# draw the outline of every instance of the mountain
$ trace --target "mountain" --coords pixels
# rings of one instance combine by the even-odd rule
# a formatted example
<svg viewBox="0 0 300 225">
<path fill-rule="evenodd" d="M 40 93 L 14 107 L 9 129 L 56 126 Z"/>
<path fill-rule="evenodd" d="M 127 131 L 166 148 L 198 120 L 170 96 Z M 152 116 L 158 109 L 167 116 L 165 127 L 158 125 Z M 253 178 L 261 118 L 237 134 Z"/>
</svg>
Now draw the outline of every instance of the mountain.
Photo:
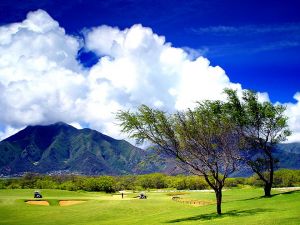
<svg viewBox="0 0 300 225">
<path fill-rule="evenodd" d="M 279 159 L 279 168 L 299 169 L 300 169 L 300 143 L 286 143 L 282 144 L 279 144 L 274 152 L 274 156 L 278 159 Z"/>
<path fill-rule="evenodd" d="M 77 129 L 65 123 L 60 122 L 51 125 L 43 126 L 29 126 L 12 136 L 0 142 L 0 175 L 12 175 L 21 174 L 25 172 L 52 173 L 76 173 L 88 175 L 92 175 L 107 174 L 111 175 L 130 174 L 137 174 L 155 172 L 163 170 L 165 165 L 164 161 L 154 160 L 155 156 L 153 153 L 138 148 L 123 140 L 117 140 L 91 129 Z"/>
<path fill-rule="evenodd" d="M 145 150 L 138 148 L 123 140 L 117 140 L 91 129 L 77 129 L 65 123 L 60 122 L 51 125 L 43 126 L 29 126 L 12 136 L 0 142 L 0 176 L 5 176 L 20 175 L 26 172 L 33 172 L 49 174 L 66 173 L 74 173 L 88 175 L 104 175 L 139 174 L 157 172 L 164 172 L 170 174 L 177 174 L 184 171 L 176 166 L 175 160 L 166 156 L 160 157 L 152 150 Z M 290 143 L 288 144 L 279 144 L 274 152 L 274 156 L 280 160 L 279 165 L 280 168 L 300 169 L 300 143 Z M 246 168 L 242 168 L 233 175 L 236 176 L 247 176 L 252 174 L 251 170 Z"/>
</svg>

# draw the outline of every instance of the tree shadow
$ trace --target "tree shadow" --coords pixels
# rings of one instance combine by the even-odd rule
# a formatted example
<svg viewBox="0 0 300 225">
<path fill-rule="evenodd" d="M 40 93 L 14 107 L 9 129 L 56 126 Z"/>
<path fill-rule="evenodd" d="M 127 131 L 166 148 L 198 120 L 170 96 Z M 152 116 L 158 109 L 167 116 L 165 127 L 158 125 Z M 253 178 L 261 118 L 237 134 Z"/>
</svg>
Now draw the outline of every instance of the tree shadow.
<svg viewBox="0 0 300 225">
<path fill-rule="evenodd" d="M 260 213 L 269 212 L 273 211 L 272 209 L 268 209 L 256 208 L 258 209 L 242 210 L 234 210 L 228 211 L 220 215 L 219 215 L 216 213 L 204 214 L 196 216 L 183 218 L 171 220 L 166 222 L 167 223 L 174 223 L 190 221 L 204 221 L 222 218 L 227 217 L 231 217 L 250 216 Z"/>
<path fill-rule="evenodd" d="M 261 213 L 275 211 L 271 209 L 255 208 L 257 209 L 241 210 L 234 210 L 228 211 L 220 215 L 216 213 L 212 213 L 199 215 L 190 217 L 175 219 L 173 220 L 167 221 L 164 223 L 175 223 L 189 221 L 204 221 L 222 218 L 229 217 L 233 217 L 250 216 Z M 274 194 L 269 197 L 262 196 L 245 199 L 237 200 L 233 200 L 236 201 L 244 201 L 262 199 L 268 198 L 272 198 L 279 195 L 287 195 L 295 193 L 300 193 L 300 190 L 290 190 L 292 191 L 288 191 Z"/>
<path fill-rule="evenodd" d="M 284 192 L 274 194 L 270 197 L 273 197 L 279 195 L 287 195 L 296 193 L 300 193 L 300 190 L 292 190 Z"/>
<path fill-rule="evenodd" d="M 300 193 L 300 190 L 292 190 L 290 191 L 282 192 L 274 194 L 273 194 L 270 196 L 261 196 L 255 197 L 244 199 L 237 200 L 227 201 L 225 202 L 241 201 L 247 201 L 252 200 L 265 199 L 272 198 L 279 195 L 286 195 L 296 193 Z"/>
</svg>

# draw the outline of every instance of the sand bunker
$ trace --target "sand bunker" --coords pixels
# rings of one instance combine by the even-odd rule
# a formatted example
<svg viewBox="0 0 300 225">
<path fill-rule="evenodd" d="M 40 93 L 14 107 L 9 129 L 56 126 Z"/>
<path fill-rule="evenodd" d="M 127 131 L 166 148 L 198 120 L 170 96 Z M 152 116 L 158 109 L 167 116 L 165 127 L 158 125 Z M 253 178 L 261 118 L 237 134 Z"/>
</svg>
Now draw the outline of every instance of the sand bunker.
<svg viewBox="0 0 300 225">
<path fill-rule="evenodd" d="M 34 205 L 38 205 L 49 206 L 49 202 L 45 201 L 26 201 L 27 204 Z"/>
<path fill-rule="evenodd" d="M 63 201 L 59 201 L 59 205 L 62 206 L 67 206 L 79 204 L 87 201 L 77 200 L 78 201 L 74 200 L 61 200 Z"/>
</svg>

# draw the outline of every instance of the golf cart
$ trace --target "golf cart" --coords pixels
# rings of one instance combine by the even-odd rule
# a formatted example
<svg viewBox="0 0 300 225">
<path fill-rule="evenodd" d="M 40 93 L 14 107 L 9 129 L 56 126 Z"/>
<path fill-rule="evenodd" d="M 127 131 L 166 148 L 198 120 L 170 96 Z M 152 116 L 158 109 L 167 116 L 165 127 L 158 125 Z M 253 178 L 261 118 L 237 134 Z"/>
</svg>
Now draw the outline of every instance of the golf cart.
<svg viewBox="0 0 300 225">
<path fill-rule="evenodd" d="M 143 193 L 142 192 L 139 196 L 139 199 L 147 199 L 147 196 Z"/>
<path fill-rule="evenodd" d="M 42 196 L 39 191 L 35 191 L 34 194 L 34 198 L 42 198 Z"/>
</svg>

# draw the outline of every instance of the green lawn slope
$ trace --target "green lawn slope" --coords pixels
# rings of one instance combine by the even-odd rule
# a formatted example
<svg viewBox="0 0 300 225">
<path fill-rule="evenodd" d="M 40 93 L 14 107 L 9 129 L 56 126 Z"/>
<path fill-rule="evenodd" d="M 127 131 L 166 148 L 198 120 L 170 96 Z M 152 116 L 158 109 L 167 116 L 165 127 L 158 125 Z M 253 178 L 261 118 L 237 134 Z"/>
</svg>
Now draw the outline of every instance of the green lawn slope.
<svg viewBox="0 0 300 225">
<path fill-rule="evenodd" d="M 103 224 L 107 225 L 112 224 L 182 224 L 287 224 L 300 224 L 300 191 L 280 192 L 275 190 L 273 198 L 262 198 L 262 189 L 236 189 L 224 191 L 223 216 L 218 216 L 215 212 L 215 205 L 198 206 L 174 201 L 170 193 L 162 192 L 153 192 L 147 193 L 149 199 L 143 200 L 133 198 L 138 194 L 134 193 L 126 194 L 123 200 L 120 195 L 116 195 L 92 192 L 75 192 L 56 190 L 42 190 L 43 200 L 49 201 L 50 206 L 27 205 L 24 201 L 32 199 L 33 191 L 28 189 L 18 190 L 0 190 L 0 224 L 10 225 L 13 224 L 24 225 L 61 224 L 86 225 Z M 214 194 L 205 192 L 185 192 L 184 195 L 180 195 L 181 198 L 193 200 L 204 201 L 214 200 Z M 86 202 L 75 205 L 62 207 L 58 205 L 59 200 L 85 200 Z"/>
</svg>

